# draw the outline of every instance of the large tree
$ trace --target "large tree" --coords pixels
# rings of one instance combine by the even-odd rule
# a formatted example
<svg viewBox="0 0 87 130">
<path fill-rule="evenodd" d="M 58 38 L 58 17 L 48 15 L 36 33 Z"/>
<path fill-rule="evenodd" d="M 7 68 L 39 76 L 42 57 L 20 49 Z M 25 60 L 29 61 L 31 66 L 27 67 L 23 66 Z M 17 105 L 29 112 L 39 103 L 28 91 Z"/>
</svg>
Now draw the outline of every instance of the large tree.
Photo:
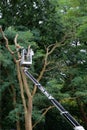
<svg viewBox="0 0 87 130">
<path fill-rule="evenodd" d="M 69 110 L 72 114 L 76 116 L 78 120 L 82 123 L 82 120 L 84 120 L 86 125 L 86 115 L 85 111 L 86 107 L 86 95 L 84 95 L 84 89 L 86 90 L 86 81 L 85 83 L 86 76 L 86 72 L 84 74 L 84 68 L 86 70 L 86 52 L 82 53 L 81 50 L 85 51 L 86 45 L 86 34 L 85 36 L 86 28 L 86 24 L 83 24 L 86 22 L 85 15 L 85 9 L 86 1 L 83 8 L 81 1 L 77 0 L 73 1 L 71 0 L 67 2 L 64 0 L 56 1 L 58 0 L 47 1 L 49 0 L 43 1 L 44 0 L 30 1 L 26 0 L 6 1 L 3 0 L 0 4 L 0 15 L 1 13 L 0 23 L 5 31 L 6 37 L 8 38 L 10 47 L 14 52 L 15 48 L 14 45 L 13 40 L 17 32 L 19 35 L 17 41 L 19 44 L 25 47 L 31 44 L 35 52 L 35 55 L 33 60 L 33 64 L 30 68 L 33 74 L 48 90 L 51 93 Z M 24 125 L 23 124 L 24 120 L 23 103 L 23 95 L 20 95 L 19 85 L 18 84 L 17 75 L 14 63 L 13 64 L 13 59 L 11 55 L 5 47 L 5 42 L 2 36 L 0 40 L 1 46 L 1 55 L 0 59 L 2 63 L 1 65 L 2 69 L 1 74 L 3 75 L 1 79 L 2 87 L 1 86 L 2 107 L 6 105 L 7 112 L 5 108 L 0 110 L 4 113 L 2 113 L 2 117 L 3 121 L 1 119 L 2 128 L 7 129 L 8 125 L 9 127 L 8 129 L 15 127 L 15 122 L 24 129 Z M 49 109 L 51 109 L 50 105 L 45 97 L 37 91 L 37 92 L 33 99 L 33 113 L 32 118 L 34 123 L 33 128 L 36 129 L 53 129 L 53 126 L 50 127 L 49 119 L 54 113 L 54 117 L 51 121 L 54 123 L 54 118 L 56 119 L 56 114 L 59 114 L 55 110 L 51 111 L 44 116 Z M 62 118 L 58 117 L 58 124 L 55 124 L 56 128 L 62 129 L 64 126 L 59 127 L 58 125 L 61 124 L 61 119 Z M 25 89 L 24 95 L 27 103 L 28 103 L 29 95 Z M 29 87 L 32 91 L 33 85 L 29 80 Z M 6 103 L 9 100 L 9 102 L 14 101 L 12 106 L 10 102 L 8 106 Z M 79 83 L 83 83 L 84 81 L 84 88 L 82 84 L 80 85 L 81 87 L 79 88 Z M 80 115 L 83 111 L 82 117 L 83 118 L 79 120 Z M 34 87 L 33 96 L 36 91 L 36 87 Z M 7 93 L 9 98 L 5 98 Z M 40 125 L 36 124 L 41 121 Z M 82 102 L 78 101 L 82 98 Z M 79 44 L 78 40 L 80 40 L 80 47 Z M 18 87 L 13 87 L 13 85 L 18 86 Z M 22 96 L 22 102 L 20 100 Z M 75 89 L 73 92 L 73 87 Z M 77 110 L 77 115 L 76 113 Z M 44 127 L 45 124 L 45 128 Z"/>
</svg>

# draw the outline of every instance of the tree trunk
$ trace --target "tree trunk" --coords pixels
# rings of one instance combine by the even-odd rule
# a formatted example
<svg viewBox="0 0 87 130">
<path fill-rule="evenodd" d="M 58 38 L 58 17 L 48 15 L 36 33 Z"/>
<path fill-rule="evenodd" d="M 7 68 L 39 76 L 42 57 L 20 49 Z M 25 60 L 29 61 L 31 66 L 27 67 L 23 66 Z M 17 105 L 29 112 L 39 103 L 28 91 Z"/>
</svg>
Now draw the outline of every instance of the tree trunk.
<svg viewBox="0 0 87 130">
<path fill-rule="evenodd" d="M 26 130 L 32 130 L 32 99 L 33 98 L 29 99 L 28 104 L 27 113 L 25 115 L 25 124 Z"/>
<path fill-rule="evenodd" d="M 28 114 L 27 117 L 28 115 L 29 126 L 29 130 L 32 130 L 32 98 L 31 96 L 28 100 Z"/>
<path fill-rule="evenodd" d="M 17 130 L 21 130 L 20 127 L 20 123 L 19 119 L 16 123 Z"/>
<path fill-rule="evenodd" d="M 21 96 L 24 108 L 24 112 L 25 124 L 25 130 L 32 130 L 32 98 L 29 88 L 29 84 L 28 86 L 27 80 L 22 68 L 20 68 L 19 63 L 19 62 L 16 63 L 17 67 L 17 69 L 19 84 L 20 86 Z M 28 100 L 27 102 L 25 98 L 24 91 L 27 96 L 27 100 Z"/>
<path fill-rule="evenodd" d="M 23 71 L 23 68 L 21 68 L 21 73 L 23 81 L 25 92 L 27 96 L 28 100 L 27 98 L 28 102 L 27 100 L 27 107 L 26 107 L 27 109 L 27 113 L 25 113 L 25 122 L 26 126 L 25 124 L 26 130 L 32 130 L 32 98 L 31 93 L 29 88 L 29 84 L 27 82 L 26 76 Z"/>
<path fill-rule="evenodd" d="M 16 93 L 14 88 L 15 88 L 12 84 L 11 87 L 13 95 L 13 104 L 14 110 L 16 107 Z M 16 126 L 17 130 L 21 130 L 20 127 L 20 123 L 19 118 L 16 123 Z M 19 117 L 19 113 L 16 113 L 16 116 Z"/>
</svg>

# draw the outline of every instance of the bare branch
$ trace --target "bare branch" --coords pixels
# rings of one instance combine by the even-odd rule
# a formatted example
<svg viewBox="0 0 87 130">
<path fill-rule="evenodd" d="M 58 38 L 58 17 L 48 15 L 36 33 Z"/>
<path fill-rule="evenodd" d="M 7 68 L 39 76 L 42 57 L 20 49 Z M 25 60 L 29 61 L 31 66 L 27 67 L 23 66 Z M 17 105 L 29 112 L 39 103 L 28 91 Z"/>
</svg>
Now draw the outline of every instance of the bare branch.
<svg viewBox="0 0 87 130">
<path fill-rule="evenodd" d="M 21 72 L 24 85 L 24 86 L 28 99 L 31 97 L 31 93 L 29 89 L 29 86 L 27 82 L 26 75 L 24 73 L 23 68 L 21 68 Z"/>
<path fill-rule="evenodd" d="M 6 47 L 11 54 L 13 55 L 14 53 L 11 49 L 8 44 L 8 40 L 5 35 L 1 27 L 0 26 L 0 31 L 2 35 L 4 40 L 5 40 L 6 44 Z"/>
<path fill-rule="evenodd" d="M 17 42 L 18 35 L 17 33 L 14 39 L 14 41 L 16 49 L 22 48 Z"/>
<path fill-rule="evenodd" d="M 17 42 L 18 34 L 17 34 L 14 39 L 15 46 L 17 51 L 18 57 L 19 61 L 21 57 L 21 56 L 18 50 L 18 49 L 22 48 Z"/>
<path fill-rule="evenodd" d="M 65 45 L 66 44 L 61 44 L 64 43 L 65 39 L 66 41 L 67 35 L 66 35 L 62 38 L 64 39 L 60 42 L 57 42 L 54 44 L 49 45 L 46 49 L 46 54 L 44 58 L 44 64 L 42 69 L 37 80 L 40 81 L 43 76 L 44 72 L 46 71 L 46 67 L 51 63 L 49 62 L 48 61 L 48 56 L 52 53 L 53 53 L 54 50 L 58 47 Z M 34 96 L 36 92 L 37 88 L 35 85 L 32 93 L 32 96 Z M 51 48 L 51 49 L 50 50 L 50 48 Z"/>
<path fill-rule="evenodd" d="M 57 46 L 58 48 L 58 43 L 55 43 L 51 50 L 48 52 L 48 56 L 49 55 L 54 51 Z M 48 46 L 48 48 L 49 48 L 49 47 Z"/>
<path fill-rule="evenodd" d="M 26 77 L 23 71 L 23 68 L 20 68 L 21 72 L 21 75 L 23 80 L 24 86 L 28 99 L 31 97 L 31 92 L 30 94 L 29 88 Z M 14 41 L 16 48 L 17 49 L 21 48 L 21 46 L 17 43 L 18 33 L 15 37 Z M 21 56 L 19 52 L 17 51 L 17 52 L 19 60 Z M 30 46 L 29 45 L 29 47 L 30 47 Z"/>
<path fill-rule="evenodd" d="M 22 100 L 25 112 L 27 113 L 27 110 L 26 103 L 24 95 L 23 84 L 21 76 L 20 69 L 19 62 L 16 62 L 17 68 L 17 74 L 19 82 L 20 89 L 21 93 Z"/>
<path fill-rule="evenodd" d="M 49 56 L 57 47 L 61 47 L 65 45 L 64 43 L 69 36 L 69 34 L 65 34 L 65 36 L 63 38 L 60 42 L 58 42 L 56 41 L 56 43 L 49 46 L 48 46 L 48 50 L 51 47 L 53 48 L 48 53 Z M 53 47 L 52 46 L 53 46 Z"/>
<path fill-rule="evenodd" d="M 43 76 L 44 73 L 46 69 L 47 64 L 48 65 L 47 61 L 48 55 L 48 48 L 44 59 L 44 64 L 42 69 L 37 80 L 40 81 Z M 33 97 L 35 95 L 37 88 L 35 84 L 32 94 Z"/>
<path fill-rule="evenodd" d="M 45 72 L 48 72 L 54 69 L 55 68 L 59 67 L 58 66 L 54 66 L 52 67 L 51 67 L 45 70 Z"/>
<path fill-rule="evenodd" d="M 48 106 L 50 107 L 46 108 L 45 112 L 41 115 L 40 119 L 33 125 L 33 128 L 37 125 L 46 114 L 49 110 L 53 108 L 55 106 Z"/>
</svg>

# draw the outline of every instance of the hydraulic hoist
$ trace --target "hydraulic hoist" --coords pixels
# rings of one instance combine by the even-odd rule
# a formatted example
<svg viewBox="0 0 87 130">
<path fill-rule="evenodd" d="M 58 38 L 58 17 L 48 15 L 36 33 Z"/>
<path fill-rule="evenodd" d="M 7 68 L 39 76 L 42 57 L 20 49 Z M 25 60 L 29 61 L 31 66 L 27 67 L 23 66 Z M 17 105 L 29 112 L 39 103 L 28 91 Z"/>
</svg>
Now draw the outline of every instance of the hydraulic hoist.
<svg viewBox="0 0 87 130">
<path fill-rule="evenodd" d="M 32 76 L 28 70 L 29 65 L 33 64 L 32 63 L 32 57 L 34 54 L 34 53 L 30 47 L 27 49 L 22 48 L 21 51 L 21 56 L 20 65 L 23 66 L 24 66 L 24 72 L 27 77 L 35 84 L 38 88 L 50 101 L 59 111 L 62 116 L 72 125 L 74 130 L 86 130 L 83 128 L 84 127 L 80 125 L 72 116 L 68 111 L 66 111 L 64 107 L 52 96 L 51 97 L 51 93 L 50 95 L 43 86 Z"/>
</svg>

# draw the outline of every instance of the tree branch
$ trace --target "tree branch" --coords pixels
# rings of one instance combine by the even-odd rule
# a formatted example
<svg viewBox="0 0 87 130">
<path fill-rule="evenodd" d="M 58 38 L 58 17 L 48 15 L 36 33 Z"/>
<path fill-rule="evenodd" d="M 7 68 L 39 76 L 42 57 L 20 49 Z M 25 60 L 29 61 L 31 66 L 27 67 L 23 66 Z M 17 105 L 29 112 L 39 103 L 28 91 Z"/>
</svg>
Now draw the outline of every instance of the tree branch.
<svg viewBox="0 0 87 130">
<path fill-rule="evenodd" d="M 20 53 L 19 53 L 18 49 L 22 48 L 17 42 L 18 34 L 17 34 L 14 39 L 15 46 L 17 51 L 18 57 L 19 60 L 21 57 Z"/>
<path fill-rule="evenodd" d="M 33 128 L 37 125 L 46 114 L 49 110 L 53 108 L 55 106 L 50 106 L 47 108 L 46 109 L 39 119 L 33 126 Z"/>
<path fill-rule="evenodd" d="M 23 84 L 20 71 L 19 62 L 16 62 L 17 67 L 17 71 L 18 75 L 17 73 L 18 77 L 19 83 L 21 94 L 23 104 L 25 112 L 27 113 L 27 110 L 26 103 L 24 95 Z"/>
<path fill-rule="evenodd" d="M 54 50 L 58 47 L 64 46 L 66 44 L 63 44 L 68 36 L 68 34 L 66 34 L 63 38 L 61 42 L 57 42 L 54 44 L 49 45 L 46 49 L 46 54 L 44 60 L 44 64 L 42 69 L 37 80 L 40 81 L 43 76 L 43 75 L 46 70 L 47 65 L 51 63 L 48 61 L 48 56 L 52 54 Z M 33 97 L 35 95 L 37 88 L 35 84 L 32 94 Z M 51 48 L 51 49 L 50 50 L 50 48 Z"/>
<path fill-rule="evenodd" d="M 24 85 L 25 90 L 28 98 L 32 97 L 31 96 L 31 93 L 29 89 L 29 88 L 26 77 L 23 71 L 23 68 L 21 68 L 21 72 Z"/>
<path fill-rule="evenodd" d="M 47 64 L 48 65 L 47 61 L 48 57 L 48 50 L 47 48 L 46 54 L 44 60 L 44 64 L 42 69 L 37 80 L 38 80 L 38 83 L 40 81 L 43 76 L 44 73 L 46 69 Z M 33 97 L 35 95 L 37 88 L 35 84 L 32 94 Z"/>
<path fill-rule="evenodd" d="M 0 31 L 2 35 L 4 40 L 5 40 L 6 44 L 6 47 L 13 56 L 14 53 L 10 48 L 8 44 L 8 40 L 5 35 L 1 27 L 0 26 Z"/>
<path fill-rule="evenodd" d="M 27 81 L 26 77 L 23 71 L 23 68 L 20 68 L 21 72 L 21 74 L 23 81 L 25 90 L 28 98 L 32 97 L 31 96 L 31 93 L 30 93 Z M 17 49 L 21 48 L 21 46 L 17 43 L 18 33 L 15 37 L 14 41 L 16 48 Z M 22 56 L 20 54 L 17 50 L 18 57 L 19 58 Z"/>
</svg>

